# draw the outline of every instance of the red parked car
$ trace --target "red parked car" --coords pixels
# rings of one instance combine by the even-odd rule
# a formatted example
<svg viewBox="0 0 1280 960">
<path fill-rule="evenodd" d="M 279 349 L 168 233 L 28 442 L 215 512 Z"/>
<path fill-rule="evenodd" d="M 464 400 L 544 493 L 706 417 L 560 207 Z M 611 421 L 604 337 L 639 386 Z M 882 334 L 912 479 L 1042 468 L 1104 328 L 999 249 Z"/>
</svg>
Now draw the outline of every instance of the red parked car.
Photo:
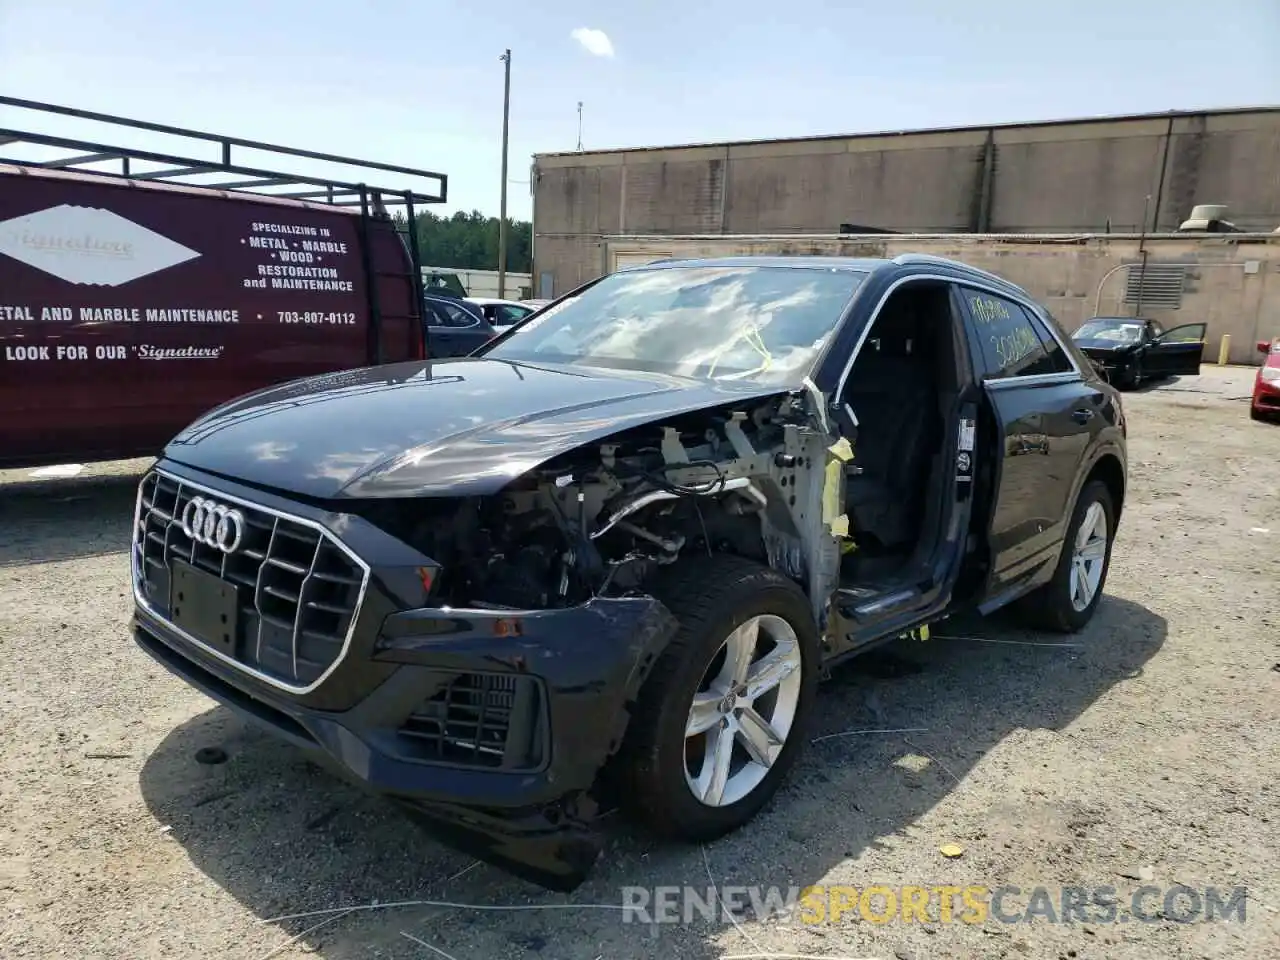
<svg viewBox="0 0 1280 960">
<path fill-rule="evenodd" d="M 1258 341 L 1257 350 L 1267 356 L 1256 377 L 1251 402 L 1250 415 L 1253 420 L 1267 420 L 1280 418 L 1280 336 L 1270 341 Z"/>
</svg>

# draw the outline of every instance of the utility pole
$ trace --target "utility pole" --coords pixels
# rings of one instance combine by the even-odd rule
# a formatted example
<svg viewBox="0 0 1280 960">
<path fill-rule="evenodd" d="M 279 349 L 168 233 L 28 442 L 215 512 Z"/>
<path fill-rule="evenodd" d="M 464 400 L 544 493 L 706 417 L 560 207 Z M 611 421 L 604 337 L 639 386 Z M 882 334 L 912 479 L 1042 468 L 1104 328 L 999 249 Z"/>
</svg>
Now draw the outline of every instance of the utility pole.
<svg viewBox="0 0 1280 960">
<path fill-rule="evenodd" d="M 577 152 L 583 152 L 582 133 L 583 107 L 583 102 L 579 101 L 577 104 L 578 120 L 578 129 Z"/>
<path fill-rule="evenodd" d="M 507 231 L 508 144 L 510 95 L 511 49 L 507 49 L 500 58 L 505 64 L 502 143 L 501 178 L 498 267 L 498 298 L 505 298 Z"/>
<path fill-rule="evenodd" d="M 1146 274 L 1148 259 L 1148 253 L 1145 246 L 1147 227 L 1147 221 L 1151 199 L 1151 195 L 1147 195 L 1144 203 L 1143 218 L 1140 232 L 1139 251 L 1142 258 L 1141 263 L 1141 272 L 1138 286 L 1134 316 L 1141 317 L 1142 313 L 1144 288 L 1146 283 Z"/>
</svg>

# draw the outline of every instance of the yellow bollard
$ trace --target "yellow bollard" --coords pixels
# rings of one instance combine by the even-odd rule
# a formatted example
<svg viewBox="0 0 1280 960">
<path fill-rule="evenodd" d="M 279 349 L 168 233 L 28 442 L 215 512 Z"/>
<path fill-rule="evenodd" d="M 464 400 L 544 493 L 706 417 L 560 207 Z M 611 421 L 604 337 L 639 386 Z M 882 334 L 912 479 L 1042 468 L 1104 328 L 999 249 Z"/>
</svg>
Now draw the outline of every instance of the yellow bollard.
<svg viewBox="0 0 1280 960">
<path fill-rule="evenodd" d="M 1228 361 L 1230 342 L 1230 334 L 1222 335 L 1218 359 L 1218 365 L 1226 365 Z"/>
</svg>

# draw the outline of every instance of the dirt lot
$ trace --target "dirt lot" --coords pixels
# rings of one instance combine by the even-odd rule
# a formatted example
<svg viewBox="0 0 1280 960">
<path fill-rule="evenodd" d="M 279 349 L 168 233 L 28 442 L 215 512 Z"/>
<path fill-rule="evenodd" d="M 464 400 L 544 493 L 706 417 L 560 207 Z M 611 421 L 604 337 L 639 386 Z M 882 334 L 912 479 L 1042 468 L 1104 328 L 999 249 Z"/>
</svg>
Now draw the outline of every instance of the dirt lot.
<svg viewBox="0 0 1280 960">
<path fill-rule="evenodd" d="M 136 649 L 128 635 L 127 539 L 135 482 L 145 462 L 93 468 L 74 480 L 32 480 L 25 470 L 0 476 L 0 954 L 6 958 L 321 957 L 327 958 L 720 958 L 770 955 L 899 958 L 1274 958 L 1280 938 L 1280 663 L 1275 586 L 1280 580 L 1280 427 L 1251 423 L 1244 402 L 1252 372 L 1205 367 L 1205 375 L 1131 395 L 1131 487 L 1104 606 L 1074 647 L 997 622 L 949 626 L 945 633 L 972 639 L 905 643 L 836 676 L 824 694 L 816 736 L 854 730 L 910 730 L 831 737 L 811 745 L 784 793 L 755 827 L 701 850 L 658 847 L 614 816 L 607 854 L 591 882 L 570 897 L 547 894 L 436 845 L 382 804 L 332 780 L 169 676 Z M 1020 886 L 1002 905 L 1006 917 L 1027 911 L 1034 887 L 1045 887 L 1057 907 L 1061 886 L 1117 888 L 1117 921 L 1050 923 L 1042 911 L 1028 922 L 872 923 L 853 908 L 836 923 L 814 924 L 755 915 L 658 926 L 622 922 L 623 887 L 692 884 L 705 896 L 709 872 L 720 885 L 969 886 Z M 1181 923 L 1186 897 L 1161 916 L 1164 890 L 1179 882 L 1196 890 L 1248 888 L 1246 920 Z M 448 901 L 521 911 L 397 905 L 275 921 L 282 915 L 405 900 Z M 1129 916 L 1130 894 L 1144 885 L 1160 889 L 1144 902 L 1149 922 Z M 227 762 L 202 766 L 194 755 L 207 746 L 225 750 Z M 947 843 L 964 848 L 953 860 L 939 851 Z"/>
</svg>

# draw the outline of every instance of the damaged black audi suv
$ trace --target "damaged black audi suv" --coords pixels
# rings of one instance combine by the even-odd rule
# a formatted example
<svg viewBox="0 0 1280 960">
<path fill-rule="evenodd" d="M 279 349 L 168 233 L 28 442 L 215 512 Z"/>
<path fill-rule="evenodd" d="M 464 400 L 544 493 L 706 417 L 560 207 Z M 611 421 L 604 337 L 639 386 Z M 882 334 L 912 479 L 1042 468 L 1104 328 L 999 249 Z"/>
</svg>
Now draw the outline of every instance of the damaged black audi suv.
<svg viewBox="0 0 1280 960">
<path fill-rule="evenodd" d="M 468 357 L 365 368 L 276 385 L 211 410 L 175 437 L 139 485 L 132 548 L 135 638 L 146 652 L 196 688 L 342 774 L 394 801 L 449 843 L 548 888 L 572 889 L 587 877 L 602 847 L 595 822 L 604 790 L 664 837 L 702 842 L 743 826 L 770 801 L 801 749 L 824 668 L 959 612 L 1015 605 L 1043 629 L 1073 632 L 1087 625 L 1101 599 L 1126 487 L 1126 425 L 1120 399 L 1040 304 L 1002 278 L 946 259 L 910 254 L 893 259 L 751 257 L 654 263 L 596 279 L 525 318 Z"/>
</svg>

